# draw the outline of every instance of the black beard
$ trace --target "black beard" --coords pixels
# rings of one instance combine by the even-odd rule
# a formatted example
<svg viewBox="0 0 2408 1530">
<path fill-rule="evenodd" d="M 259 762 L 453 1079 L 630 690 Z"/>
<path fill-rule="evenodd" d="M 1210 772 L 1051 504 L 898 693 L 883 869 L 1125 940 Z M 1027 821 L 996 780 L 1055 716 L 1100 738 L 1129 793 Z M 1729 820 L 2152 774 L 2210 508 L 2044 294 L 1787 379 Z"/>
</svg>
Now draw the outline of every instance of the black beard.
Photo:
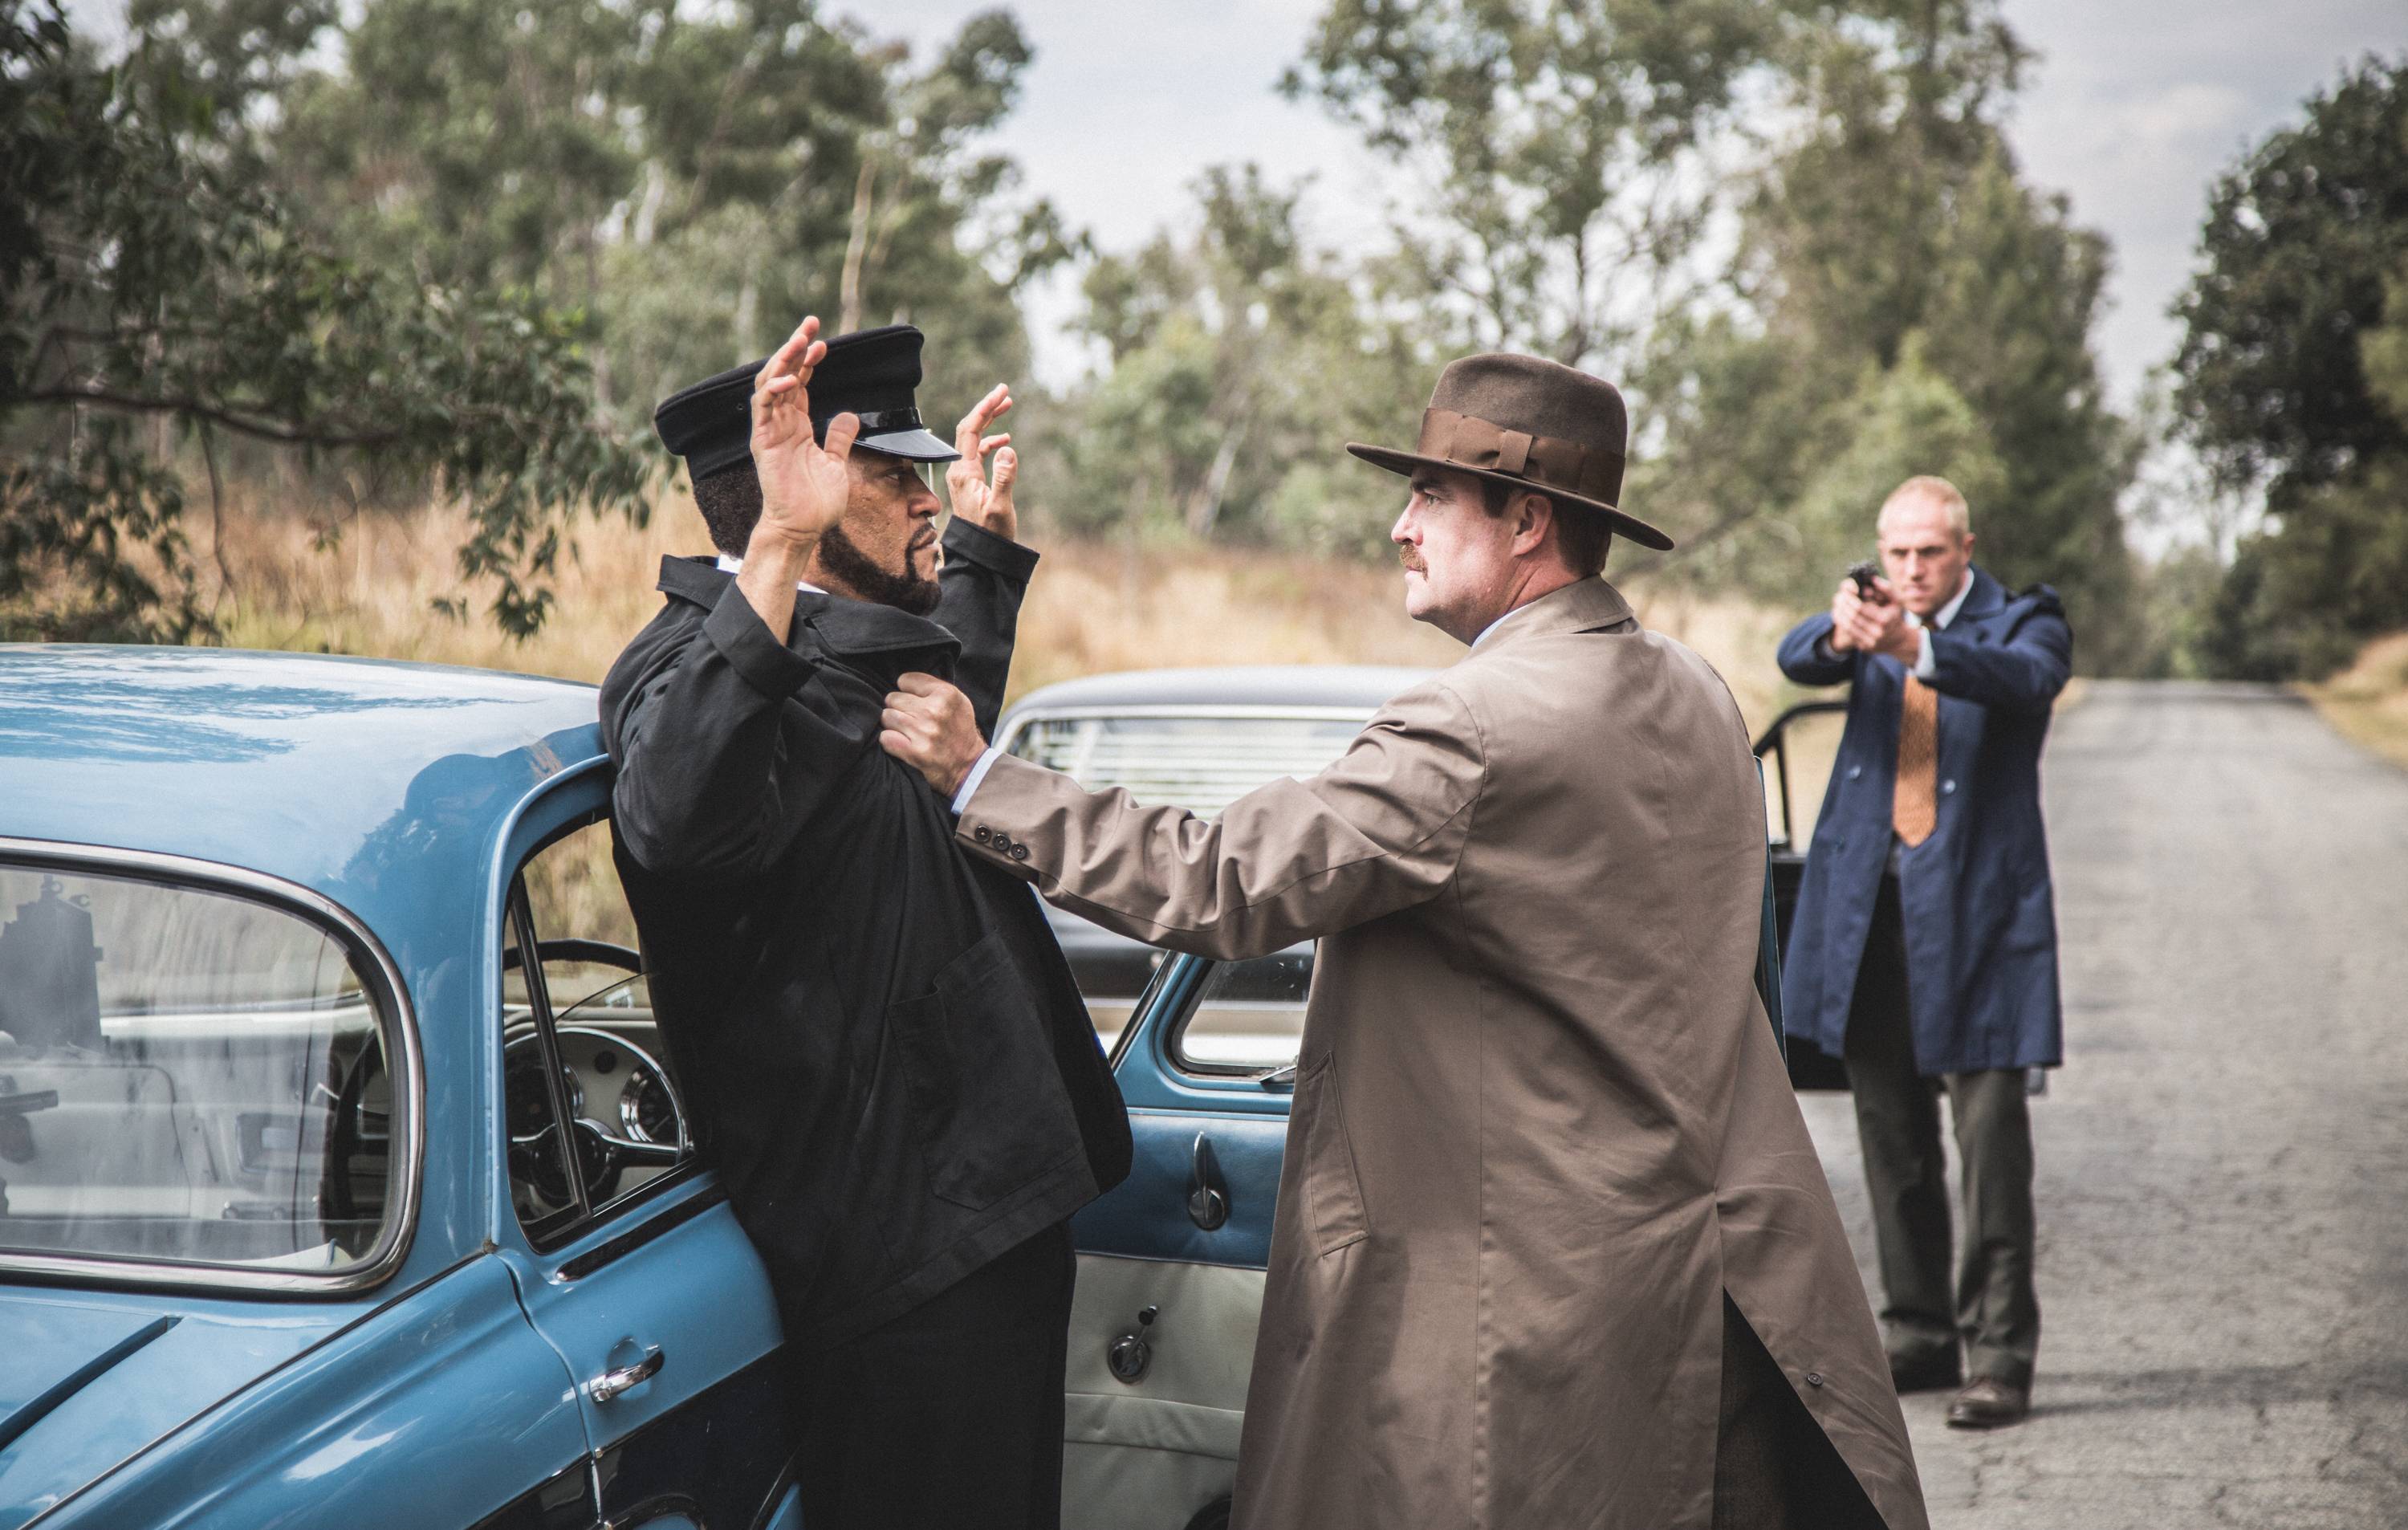
<svg viewBox="0 0 2408 1530">
<path fill-rule="evenodd" d="M 912 572 L 910 551 L 906 551 L 903 569 L 892 572 L 876 564 L 847 537 L 839 526 L 831 526 L 823 533 L 818 551 L 827 573 L 859 599 L 897 608 L 916 616 L 928 616 L 937 607 L 942 591 L 934 578 L 924 579 Z"/>
</svg>

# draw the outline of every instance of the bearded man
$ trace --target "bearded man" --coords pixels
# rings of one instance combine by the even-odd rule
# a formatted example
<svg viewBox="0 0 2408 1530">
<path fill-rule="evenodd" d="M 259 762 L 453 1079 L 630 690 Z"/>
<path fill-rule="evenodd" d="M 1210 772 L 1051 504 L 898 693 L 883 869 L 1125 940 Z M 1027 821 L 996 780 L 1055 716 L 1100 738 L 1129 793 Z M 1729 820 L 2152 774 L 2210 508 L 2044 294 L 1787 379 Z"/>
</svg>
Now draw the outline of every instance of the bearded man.
<svg viewBox="0 0 2408 1530">
<path fill-rule="evenodd" d="M 1300 1052 L 1239 1466 L 1234 1523 L 1244 1530 L 1421 1527 L 1917 1530 L 1927 1520 L 1899 1405 L 1844 1233 L 1754 983 L 1766 861 L 1764 800 L 1741 714 L 1719 679 L 1694 652 L 1642 627 L 1600 572 L 1613 534 L 1669 549 L 1665 535 L 1618 508 L 1627 415 L 1612 384 L 1530 356 L 1458 360 L 1440 379 L 1415 450 L 1348 449 L 1412 480 L 1396 527 L 1408 610 L 1472 648 L 1455 665 L 1391 701 L 1328 770 L 1261 787 L 1208 822 L 993 753 L 969 700 L 940 679 L 909 675 L 889 700 L 882 743 L 954 797 L 957 844 L 1067 908 L 1137 938 L 1229 961 L 1322 938 Z"/>
<path fill-rule="evenodd" d="M 1016 544 L 1010 437 L 984 432 L 1011 404 L 998 385 L 960 422 L 953 448 L 922 428 L 914 402 L 923 336 L 907 325 L 820 340 L 810 318 L 774 356 L 681 391 L 656 413 L 664 443 L 685 458 L 718 557 L 663 560 L 664 609 L 615 663 L 600 696 L 604 735 L 614 762 L 617 858 L 645 947 L 652 994 L 706 1157 L 769 1270 L 794 1366 L 805 1519 L 817 1530 L 1055 1530 L 1059 1521 L 1066 1337 L 1075 1265 L 1065 1219 L 1127 1172 L 1127 1118 L 1067 965 L 1027 889 L 953 846 L 947 801 L 875 746 L 882 696 L 907 670 L 950 675 L 985 727 L 1000 707 L 1020 604 L 1036 555 Z M 954 510 L 938 573 L 937 503 L 918 465 L 945 461 Z"/>
</svg>

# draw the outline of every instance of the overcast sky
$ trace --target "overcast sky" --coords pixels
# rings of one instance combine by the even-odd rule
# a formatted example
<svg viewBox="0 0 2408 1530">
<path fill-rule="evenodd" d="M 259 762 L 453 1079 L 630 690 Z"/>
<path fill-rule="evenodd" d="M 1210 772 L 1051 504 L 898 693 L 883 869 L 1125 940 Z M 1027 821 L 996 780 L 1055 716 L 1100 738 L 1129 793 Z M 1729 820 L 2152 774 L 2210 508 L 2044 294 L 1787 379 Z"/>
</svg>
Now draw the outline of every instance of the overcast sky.
<svg viewBox="0 0 2408 1530">
<path fill-rule="evenodd" d="M 2165 311 L 2185 283 L 2210 179 L 2268 129 L 2296 119 L 2300 99 L 2362 53 L 2408 50 L 2408 6 L 2385 0 L 2005 0 L 2007 20 L 2042 57 L 2009 127 L 2030 179 L 2070 195 L 2076 220 L 2109 236 L 2115 260 L 2099 345 L 2115 400 L 2128 406 L 2148 370 L 2168 358 L 2179 336 Z M 1321 0 L 1224 0 L 1212 5 L 1127 4 L 1125 0 L 1012 0 L 1038 56 L 1000 145 L 1025 165 L 1029 191 L 1049 196 L 1107 248 L 1128 248 L 1189 208 L 1188 185 L 1207 164 L 1255 160 L 1279 182 L 1314 172 L 1315 236 L 1341 248 L 1379 240 L 1394 178 L 1315 107 L 1281 100 L 1273 82 L 1297 55 Z M 885 35 L 934 40 L 994 0 L 882 0 L 873 7 L 835 1 Z M 1072 348 L 1040 333 L 1039 367 L 1054 382 L 1079 365 Z M 1068 309 L 1068 293 L 1043 295 L 1037 318 L 1049 328 Z"/>
</svg>

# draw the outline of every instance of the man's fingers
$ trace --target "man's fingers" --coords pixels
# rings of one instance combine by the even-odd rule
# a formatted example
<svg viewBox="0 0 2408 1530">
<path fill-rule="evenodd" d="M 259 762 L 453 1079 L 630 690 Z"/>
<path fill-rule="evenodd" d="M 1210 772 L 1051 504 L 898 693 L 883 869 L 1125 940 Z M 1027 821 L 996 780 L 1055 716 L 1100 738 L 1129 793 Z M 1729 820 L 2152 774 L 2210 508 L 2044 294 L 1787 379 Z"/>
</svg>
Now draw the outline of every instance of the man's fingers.
<svg viewBox="0 0 2408 1530">
<path fill-rule="evenodd" d="M 1006 445 L 996 453 L 992 489 L 997 499 L 1008 499 L 1016 477 L 1017 460 L 1016 451 Z"/>
<path fill-rule="evenodd" d="M 890 695 L 887 702 L 891 706 L 906 705 L 905 697 L 933 697 L 951 688 L 947 682 L 931 675 L 921 672 L 908 672 L 899 677 L 896 682 L 900 694 Z"/>
<path fill-rule="evenodd" d="M 806 316 L 788 338 L 763 366 L 759 375 L 762 385 L 793 372 L 797 365 L 808 365 L 815 364 L 825 349 L 816 341 L 819 326 L 817 316 Z"/>
<path fill-rule="evenodd" d="M 838 463 L 847 462 L 860 429 L 860 420 L 857 414 L 848 411 L 838 414 L 828 422 L 824 445 L 824 451 Z"/>
<path fill-rule="evenodd" d="M 966 459 L 978 455 L 977 443 L 990 422 L 1010 408 L 1009 384 L 998 383 L 957 423 L 955 446 Z"/>
</svg>

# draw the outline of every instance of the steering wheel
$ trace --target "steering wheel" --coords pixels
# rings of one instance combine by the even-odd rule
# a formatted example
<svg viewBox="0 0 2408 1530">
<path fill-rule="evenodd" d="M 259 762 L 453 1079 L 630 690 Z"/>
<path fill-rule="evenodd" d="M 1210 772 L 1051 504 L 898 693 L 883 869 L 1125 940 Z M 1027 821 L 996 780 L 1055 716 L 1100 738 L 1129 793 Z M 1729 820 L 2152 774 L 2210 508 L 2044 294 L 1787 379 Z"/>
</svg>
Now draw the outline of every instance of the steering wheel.
<svg viewBox="0 0 2408 1530">
<path fill-rule="evenodd" d="M 591 1202 L 597 1205 L 615 1196 L 622 1175 L 629 1167 L 672 1165 L 682 1157 L 687 1132 L 683 1109 L 666 1070 L 640 1048 L 609 1032 L 582 1026 L 561 1026 L 554 1031 L 555 1043 L 577 1045 L 591 1043 L 627 1055 L 632 1075 L 663 1092 L 675 1129 L 674 1141 L 657 1142 L 614 1132 L 583 1110 L 583 1089 L 566 1060 L 562 1065 L 571 1095 L 569 1133 Z M 509 1152 L 511 1179 L 524 1182 L 555 1209 L 572 1202 L 548 1087 L 541 1081 L 542 1053 L 538 1038 L 531 1030 L 507 1042 L 504 1051 L 506 1110 L 509 1117 Z M 533 1111 L 521 1111 L 511 1076 L 525 1080 L 530 1069 L 538 1094 L 523 1096 L 536 1104 Z"/>
</svg>

